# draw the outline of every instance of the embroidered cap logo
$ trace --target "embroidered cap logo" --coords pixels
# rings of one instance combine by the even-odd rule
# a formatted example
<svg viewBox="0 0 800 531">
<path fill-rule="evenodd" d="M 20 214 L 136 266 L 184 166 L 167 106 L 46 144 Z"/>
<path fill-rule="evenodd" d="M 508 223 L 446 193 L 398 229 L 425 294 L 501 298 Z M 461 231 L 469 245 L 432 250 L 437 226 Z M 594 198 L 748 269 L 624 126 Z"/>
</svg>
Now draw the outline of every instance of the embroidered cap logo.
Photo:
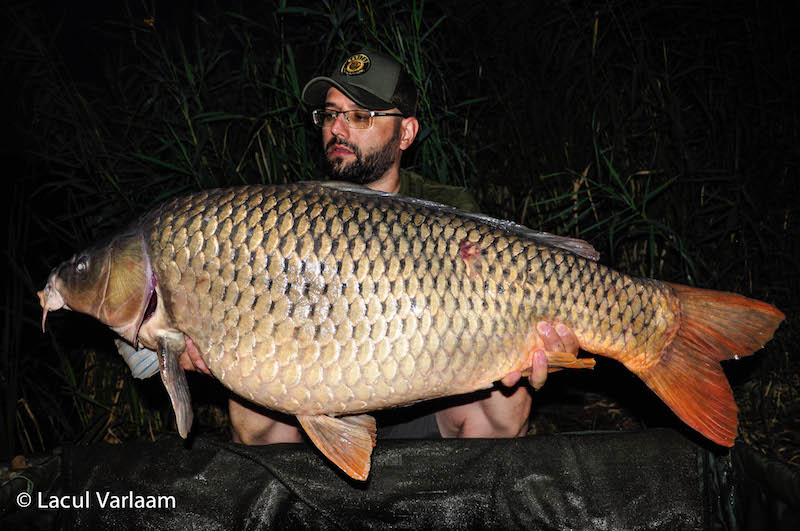
<svg viewBox="0 0 800 531">
<path fill-rule="evenodd" d="M 360 53 L 352 56 L 345 61 L 341 68 L 341 73 L 348 76 L 359 75 L 367 72 L 370 67 L 370 59 L 366 54 Z"/>
</svg>

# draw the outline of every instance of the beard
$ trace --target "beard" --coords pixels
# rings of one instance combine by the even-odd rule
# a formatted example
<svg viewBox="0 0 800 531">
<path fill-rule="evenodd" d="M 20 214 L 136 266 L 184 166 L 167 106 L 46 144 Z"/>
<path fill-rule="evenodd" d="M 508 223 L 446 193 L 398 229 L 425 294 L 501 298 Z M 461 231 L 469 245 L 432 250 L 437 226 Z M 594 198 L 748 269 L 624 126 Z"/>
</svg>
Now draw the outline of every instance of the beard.
<svg viewBox="0 0 800 531">
<path fill-rule="evenodd" d="M 343 139 L 332 138 L 325 147 L 325 162 L 327 173 L 332 180 L 339 180 L 364 185 L 371 183 L 381 178 L 393 165 L 399 152 L 400 136 L 400 129 L 399 124 L 394 131 L 393 136 L 379 149 L 365 157 L 359 147 Z M 345 165 L 343 159 L 337 157 L 332 159 L 326 155 L 335 144 L 340 144 L 352 150 L 357 160 Z"/>
</svg>

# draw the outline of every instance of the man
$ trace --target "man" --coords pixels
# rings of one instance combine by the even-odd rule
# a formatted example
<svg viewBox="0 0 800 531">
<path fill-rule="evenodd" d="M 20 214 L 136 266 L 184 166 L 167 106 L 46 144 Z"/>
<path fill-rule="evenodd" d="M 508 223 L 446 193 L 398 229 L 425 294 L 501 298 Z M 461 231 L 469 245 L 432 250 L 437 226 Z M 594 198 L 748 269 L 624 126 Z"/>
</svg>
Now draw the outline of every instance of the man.
<svg viewBox="0 0 800 531">
<path fill-rule="evenodd" d="M 412 145 L 420 128 L 416 117 L 417 95 L 415 83 L 396 61 L 379 53 L 365 50 L 349 57 L 330 77 L 315 77 L 303 89 L 302 100 L 313 109 L 312 120 L 321 130 L 329 178 L 362 184 L 374 190 L 413 196 L 449 204 L 465 210 L 475 210 L 477 205 L 465 189 L 433 183 L 400 168 L 401 155 Z M 501 382 L 504 387 L 473 395 L 432 403 L 438 410 L 424 414 L 431 406 L 413 406 L 400 413 L 401 423 L 379 416 L 379 436 L 410 438 L 431 437 L 514 437 L 526 434 L 532 399 L 530 391 L 526 385 L 517 385 L 521 375 L 517 372 L 505 376 Z M 233 441 L 248 444 L 261 444 L 301 441 L 301 434 L 292 419 L 235 398 L 229 401 Z M 537 323 L 538 347 L 534 351 L 530 384 L 538 390 L 548 377 L 545 350 L 577 353 L 578 341 L 564 324 Z M 180 359 L 184 368 L 209 372 L 191 345 Z M 391 424 L 387 430 L 381 427 L 383 421 Z"/>
</svg>

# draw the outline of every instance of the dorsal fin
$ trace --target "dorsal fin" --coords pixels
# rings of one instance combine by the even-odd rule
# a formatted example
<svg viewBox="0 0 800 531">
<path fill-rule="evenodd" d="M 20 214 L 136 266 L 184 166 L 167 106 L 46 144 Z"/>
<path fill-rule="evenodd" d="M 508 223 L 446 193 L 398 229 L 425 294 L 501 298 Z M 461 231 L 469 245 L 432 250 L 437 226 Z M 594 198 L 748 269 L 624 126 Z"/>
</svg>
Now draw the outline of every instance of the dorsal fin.
<svg viewBox="0 0 800 531">
<path fill-rule="evenodd" d="M 553 234 L 534 230 L 511 221 L 497 219 L 484 214 L 465 212 L 451 206 L 422 199 L 414 198 L 370 189 L 360 185 L 339 181 L 327 181 L 315 183 L 329 189 L 371 197 L 384 197 L 409 204 L 413 206 L 446 212 L 475 220 L 498 229 L 532 240 L 543 245 L 568 251 L 582 257 L 595 261 L 599 260 L 600 254 L 592 245 L 581 239 L 560 236 Z"/>
</svg>

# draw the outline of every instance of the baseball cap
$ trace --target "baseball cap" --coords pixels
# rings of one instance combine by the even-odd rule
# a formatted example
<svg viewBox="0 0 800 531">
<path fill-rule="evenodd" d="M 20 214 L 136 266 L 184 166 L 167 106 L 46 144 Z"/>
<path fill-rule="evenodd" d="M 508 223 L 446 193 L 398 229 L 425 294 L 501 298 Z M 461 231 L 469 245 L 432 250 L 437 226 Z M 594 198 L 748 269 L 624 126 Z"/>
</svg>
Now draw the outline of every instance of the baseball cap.
<svg viewBox="0 0 800 531">
<path fill-rule="evenodd" d="M 365 109 L 384 111 L 399 105 L 391 102 L 400 88 L 402 76 L 407 75 L 400 64 L 391 57 L 369 50 L 362 50 L 350 56 L 329 76 L 321 76 L 311 79 L 305 86 L 302 93 L 303 102 L 312 107 L 320 107 L 324 105 L 328 89 L 332 86 L 341 91 L 354 102 Z M 413 108 L 404 109 L 397 106 L 404 116 L 409 116 L 414 112 Z"/>
</svg>

